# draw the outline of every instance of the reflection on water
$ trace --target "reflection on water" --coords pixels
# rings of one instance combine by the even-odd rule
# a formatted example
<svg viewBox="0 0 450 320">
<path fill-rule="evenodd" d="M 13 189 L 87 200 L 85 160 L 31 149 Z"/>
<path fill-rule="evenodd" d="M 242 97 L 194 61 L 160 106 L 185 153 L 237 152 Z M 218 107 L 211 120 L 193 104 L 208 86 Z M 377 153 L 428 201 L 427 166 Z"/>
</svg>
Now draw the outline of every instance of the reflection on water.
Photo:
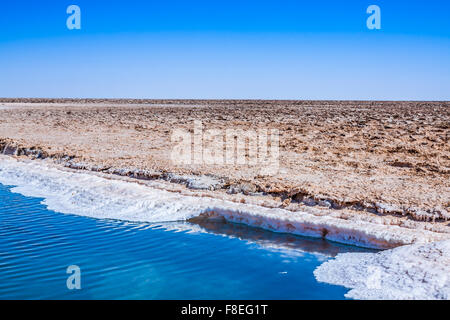
<svg viewBox="0 0 450 320">
<path fill-rule="evenodd" d="M 277 249 L 295 250 L 315 254 L 320 254 L 329 257 L 335 257 L 338 253 L 351 252 L 366 252 L 371 251 L 375 252 L 378 250 L 373 250 L 347 245 L 340 244 L 308 237 L 302 237 L 290 234 L 273 232 L 260 228 L 250 227 L 243 224 L 230 223 L 223 220 L 205 220 L 196 220 L 195 223 L 202 227 L 206 231 L 215 234 L 224 235 L 241 239 L 260 244 L 263 247 Z"/>
<path fill-rule="evenodd" d="M 73 215 L 66 215 L 47 210 L 40 199 L 26 197 L 10 192 L 8 187 L 0 185 L 0 299 L 232 299 L 343 299 L 346 288 L 317 283 L 312 272 L 319 264 L 339 252 L 368 250 L 333 243 L 321 240 L 305 238 L 216 221 L 180 222 L 154 224 L 95 219 Z M 68 290 L 66 284 L 67 277 L 66 270 L 69 265 L 78 265 L 81 270 L 81 290 Z"/>
</svg>

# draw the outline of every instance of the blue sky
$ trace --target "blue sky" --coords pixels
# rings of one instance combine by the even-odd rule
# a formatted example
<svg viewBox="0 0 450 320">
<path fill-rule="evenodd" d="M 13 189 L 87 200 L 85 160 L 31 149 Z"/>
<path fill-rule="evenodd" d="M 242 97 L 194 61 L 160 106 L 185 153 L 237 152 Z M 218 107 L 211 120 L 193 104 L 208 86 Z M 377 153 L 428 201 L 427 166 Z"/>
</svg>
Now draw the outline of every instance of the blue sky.
<svg viewBox="0 0 450 320">
<path fill-rule="evenodd" d="M 0 97 L 81 97 L 104 98 L 209 98 L 402 100 L 450 100 L 450 1 L 441 0 L 421 1 L 381 1 L 375 0 L 319 1 L 139 1 L 135 0 L 119 1 L 36 1 L 16 1 L 0 2 Z M 68 30 L 66 26 L 66 7 L 76 3 L 81 9 L 82 30 Z M 381 8 L 381 30 L 370 30 L 366 28 L 367 6 L 375 4 Z"/>
</svg>

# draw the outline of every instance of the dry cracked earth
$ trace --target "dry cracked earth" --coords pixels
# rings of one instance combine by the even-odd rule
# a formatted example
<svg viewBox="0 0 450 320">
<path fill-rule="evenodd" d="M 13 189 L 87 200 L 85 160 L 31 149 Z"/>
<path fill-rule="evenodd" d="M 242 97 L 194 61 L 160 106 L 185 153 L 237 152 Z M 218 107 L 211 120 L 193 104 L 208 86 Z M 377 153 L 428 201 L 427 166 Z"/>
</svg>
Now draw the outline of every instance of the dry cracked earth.
<svg viewBox="0 0 450 320">
<path fill-rule="evenodd" d="M 1 99 L 0 104 L 0 153 L 45 157 L 67 162 L 71 166 L 106 172 L 118 172 L 129 176 L 139 171 L 143 178 L 154 179 L 171 177 L 176 183 L 189 181 L 188 177 L 208 177 L 207 189 L 216 189 L 215 194 L 241 194 L 257 197 L 270 197 L 271 203 L 287 208 L 295 203 L 308 206 L 317 205 L 337 209 L 348 208 L 380 215 L 404 216 L 414 220 L 445 221 L 450 215 L 450 102 L 390 102 L 324 101 L 152 100 Z M 261 174 L 261 167 L 257 165 L 215 165 L 193 164 L 177 165 L 171 161 L 171 153 L 174 146 L 170 136 L 175 128 L 193 132 L 195 120 L 201 120 L 204 129 L 241 129 L 246 130 L 279 129 L 279 171 L 271 174 Z"/>
</svg>

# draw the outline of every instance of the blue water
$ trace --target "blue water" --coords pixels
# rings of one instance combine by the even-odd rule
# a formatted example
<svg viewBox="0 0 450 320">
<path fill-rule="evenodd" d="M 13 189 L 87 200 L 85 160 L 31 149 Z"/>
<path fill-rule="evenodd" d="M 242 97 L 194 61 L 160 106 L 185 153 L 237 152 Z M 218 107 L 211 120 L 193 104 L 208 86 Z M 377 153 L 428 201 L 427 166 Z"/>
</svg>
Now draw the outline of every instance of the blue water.
<svg viewBox="0 0 450 320">
<path fill-rule="evenodd" d="M 313 277 L 313 270 L 329 257 L 324 256 L 350 251 L 364 251 L 356 247 L 340 245 L 325 241 L 275 233 L 240 225 L 216 222 L 204 222 L 201 226 L 205 232 L 175 231 L 181 228 L 200 227 L 193 224 L 181 222 L 157 224 L 135 223 L 111 220 L 103 220 L 63 214 L 48 210 L 40 203 L 42 199 L 26 197 L 10 192 L 11 187 L 0 185 L 0 299 L 343 299 L 346 288 L 319 283 Z M 69 290 L 65 282 L 69 276 L 65 271 L 69 265 L 78 265 L 81 271 L 81 290 Z"/>
</svg>

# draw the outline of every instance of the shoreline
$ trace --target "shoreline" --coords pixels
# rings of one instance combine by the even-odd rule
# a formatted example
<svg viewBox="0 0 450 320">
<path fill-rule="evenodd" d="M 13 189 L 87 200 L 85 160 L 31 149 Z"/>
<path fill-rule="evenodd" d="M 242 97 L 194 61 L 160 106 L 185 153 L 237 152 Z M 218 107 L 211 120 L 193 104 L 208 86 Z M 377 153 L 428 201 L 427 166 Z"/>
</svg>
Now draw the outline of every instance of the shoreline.
<svg viewBox="0 0 450 320">
<path fill-rule="evenodd" d="M 0 181 L 8 181 L 25 190 L 26 195 L 44 197 L 45 201 L 53 205 L 50 209 L 64 213 L 72 213 L 99 218 L 110 218 L 122 220 L 146 222 L 189 221 L 200 221 L 212 219 L 223 219 L 229 222 L 245 224 L 252 227 L 257 227 L 271 231 L 325 239 L 340 243 L 376 249 L 389 249 L 399 246 L 417 243 L 425 243 L 450 239 L 450 232 L 445 228 L 437 229 L 435 224 L 423 222 L 395 224 L 393 220 L 373 219 L 365 219 L 359 214 L 342 217 L 346 210 L 334 210 L 334 215 L 328 210 L 313 208 L 301 211 L 290 211 L 284 208 L 266 207 L 259 205 L 255 202 L 245 201 L 228 198 L 214 197 L 214 191 L 203 191 L 193 190 L 180 185 L 165 181 L 141 180 L 129 177 L 68 168 L 48 160 L 31 160 L 2 155 L 0 159 Z M 90 188 L 89 183 L 119 190 L 125 190 L 125 196 L 121 196 L 121 192 L 105 194 L 105 210 L 97 214 L 93 209 L 99 206 L 96 196 Z M 129 215 L 127 207 L 119 206 L 114 214 L 108 214 L 109 204 L 116 201 L 129 201 L 139 212 Z M 54 190 L 50 187 L 56 180 L 66 195 L 64 199 L 59 199 L 59 190 Z M 80 211 L 76 204 L 78 200 L 88 206 Z M 78 179 L 90 182 L 85 186 L 77 184 Z M 156 219 L 151 210 L 161 207 L 162 212 L 157 210 Z M 85 204 L 82 197 L 90 198 L 91 203 Z M 69 194 L 76 191 L 77 201 Z M 33 187 L 26 188 L 30 182 Z M 101 187 L 97 192 L 104 192 Z M 177 204 L 172 209 L 171 203 Z M 61 185 L 58 179 L 63 179 Z M 38 185 L 44 181 L 43 186 Z M 44 193 L 48 190 L 49 194 Z"/>
</svg>

